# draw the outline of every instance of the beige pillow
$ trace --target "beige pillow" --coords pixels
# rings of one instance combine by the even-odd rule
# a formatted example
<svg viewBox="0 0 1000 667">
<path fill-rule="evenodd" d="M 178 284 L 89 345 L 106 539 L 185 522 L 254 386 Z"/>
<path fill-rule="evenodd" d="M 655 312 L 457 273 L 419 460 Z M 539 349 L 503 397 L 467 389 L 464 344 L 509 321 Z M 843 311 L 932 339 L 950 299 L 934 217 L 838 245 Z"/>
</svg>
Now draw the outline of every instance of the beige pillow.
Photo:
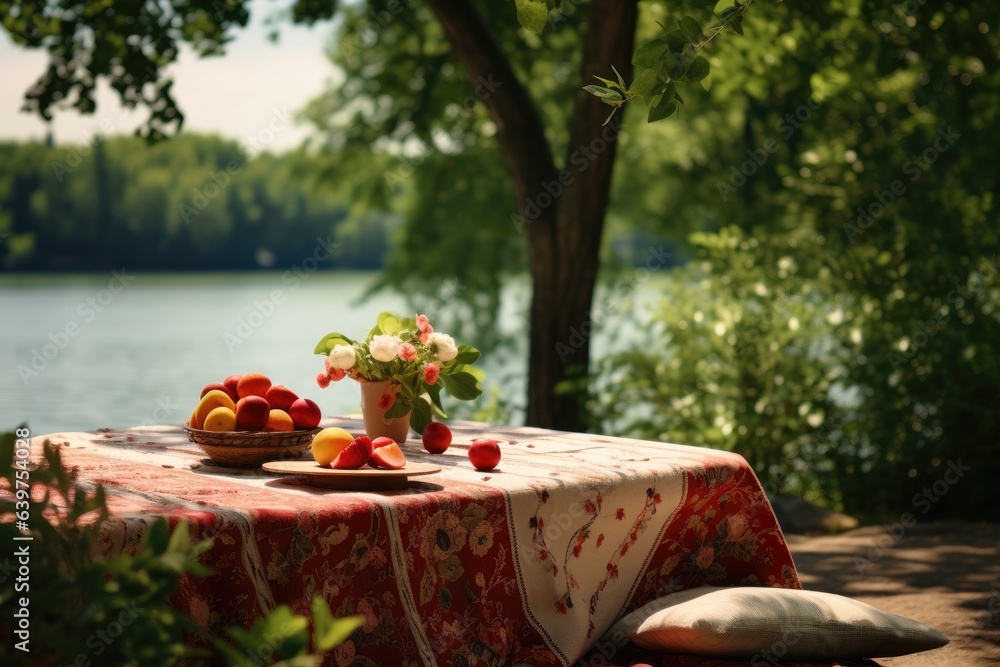
<svg viewBox="0 0 1000 667">
<path fill-rule="evenodd" d="M 759 587 L 718 588 L 705 586 L 659 598 L 628 614 L 612 627 L 607 636 L 625 637 L 643 647 L 666 652 L 757 660 L 754 665 L 774 664 L 780 660 L 818 660 L 896 656 L 941 647 L 950 641 L 935 629 L 911 619 L 883 612 L 861 602 L 833 594 L 809 591 Z"/>
</svg>

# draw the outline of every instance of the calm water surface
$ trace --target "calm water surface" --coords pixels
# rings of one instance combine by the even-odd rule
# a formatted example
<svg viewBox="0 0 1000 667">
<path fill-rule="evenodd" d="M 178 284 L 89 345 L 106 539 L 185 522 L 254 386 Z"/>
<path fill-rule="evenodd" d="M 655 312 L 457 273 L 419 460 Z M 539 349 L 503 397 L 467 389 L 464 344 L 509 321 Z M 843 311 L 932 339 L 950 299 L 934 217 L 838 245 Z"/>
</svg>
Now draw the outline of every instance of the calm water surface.
<svg viewBox="0 0 1000 667">
<path fill-rule="evenodd" d="M 331 329 L 363 337 L 380 311 L 409 312 L 406 302 L 396 294 L 381 294 L 363 302 L 359 300 L 376 277 L 372 273 L 318 273 L 296 283 L 279 273 L 242 274 L 137 274 L 122 281 L 109 274 L 77 276 L 6 276 L 0 279 L 0 358 L 6 381 L 0 387 L 0 429 L 5 430 L 27 421 L 33 434 L 185 421 L 197 400 L 202 386 L 231 374 L 260 371 L 303 396 L 317 401 L 326 415 L 358 412 L 361 394 L 354 382 L 341 382 L 321 391 L 313 380 L 322 367 L 320 358 L 311 353 L 316 342 Z M 526 284 L 518 284 L 504 291 L 503 328 L 521 338 L 519 351 L 504 350 L 487 356 L 479 363 L 488 373 L 487 389 L 498 385 L 518 403 L 523 400 Z M 621 326 L 614 328 L 614 340 L 594 339 L 599 350 L 625 342 Z M 655 289 L 647 289 L 647 298 L 655 298 Z"/>
</svg>

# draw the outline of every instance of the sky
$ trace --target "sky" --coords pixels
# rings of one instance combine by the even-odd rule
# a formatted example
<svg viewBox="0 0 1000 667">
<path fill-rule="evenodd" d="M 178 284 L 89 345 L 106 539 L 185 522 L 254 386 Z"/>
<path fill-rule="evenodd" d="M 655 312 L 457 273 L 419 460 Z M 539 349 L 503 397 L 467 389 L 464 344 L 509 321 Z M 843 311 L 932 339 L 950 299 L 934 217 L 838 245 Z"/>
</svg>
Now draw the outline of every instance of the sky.
<svg viewBox="0 0 1000 667">
<path fill-rule="evenodd" d="M 274 44 L 267 39 L 268 27 L 263 23 L 266 17 L 289 4 L 289 0 L 251 0 L 251 21 L 227 46 L 225 56 L 199 59 L 188 50 L 182 51 L 176 63 L 168 70 L 174 78 L 174 96 L 185 115 L 184 131 L 213 132 L 242 141 L 258 136 L 264 128 L 281 126 L 273 120 L 292 116 L 336 78 L 336 70 L 324 53 L 334 30 L 328 22 L 309 27 L 292 26 L 287 20 L 280 23 L 280 40 Z M 25 92 L 47 66 L 47 52 L 15 47 L 4 30 L 0 30 L 0 140 L 44 139 L 47 125 L 39 116 L 20 111 Z M 114 92 L 106 84 L 99 88 L 96 113 L 85 117 L 71 108 L 56 111 L 51 126 L 56 143 L 79 143 L 91 139 L 105 119 L 111 121 L 110 134 L 131 132 L 145 119 L 148 111 L 123 111 Z M 279 151 L 299 145 L 309 132 L 308 125 L 290 124 L 275 133 L 266 150 Z"/>
</svg>

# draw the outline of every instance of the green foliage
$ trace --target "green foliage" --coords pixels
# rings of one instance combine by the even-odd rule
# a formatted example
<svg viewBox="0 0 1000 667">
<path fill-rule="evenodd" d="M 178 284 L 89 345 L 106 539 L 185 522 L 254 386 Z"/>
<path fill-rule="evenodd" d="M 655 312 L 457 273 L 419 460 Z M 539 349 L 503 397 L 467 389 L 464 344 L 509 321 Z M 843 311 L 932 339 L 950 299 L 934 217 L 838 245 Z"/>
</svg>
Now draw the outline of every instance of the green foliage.
<svg viewBox="0 0 1000 667">
<path fill-rule="evenodd" d="M 207 648 L 200 627 L 169 604 L 182 576 L 201 576 L 209 572 L 196 558 L 213 545 L 209 540 L 192 544 L 187 522 L 176 523 L 172 531 L 163 517 L 151 521 L 136 553 L 96 559 L 101 522 L 109 517 L 103 488 L 78 482 L 76 471 L 66 467 L 59 448 L 45 441 L 42 464 L 22 464 L 24 444 L 12 433 L 0 434 L 0 457 L 5 470 L 0 487 L 0 513 L 26 522 L 31 530 L 25 533 L 12 521 L 0 522 L 0 540 L 14 549 L 27 546 L 29 557 L 27 578 L 18 573 L 19 557 L 8 554 L 3 563 L 5 575 L 0 582 L 1 632 L 7 639 L 0 647 L 0 662 L 13 667 L 44 664 L 159 665 L 203 664 L 203 659 L 217 658 L 230 667 L 260 666 L 260 647 L 273 649 L 266 663 L 278 667 L 314 667 L 320 664 L 322 653 L 337 645 L 361 625 L 362 617 L 333 619 L 324 600 L 318 595 L 312 604 L 317 654 L 310 653 L 309 619 L 293 614 L 285 604 L 247 630 L 227 628 L 227 639 L 209 636 Z M 22 597 L 29 599 L 30 639 L 27 652 L 17 649 L 18 611 Z M 30 542 L 15 539 L 30 535 Z"/>
<path fill-rule="evenodd" d="M 670 18 L 670 28 L 660 24 L 663 34 L 643 43 L 636 49 L 632 62 L 635 67 L 635 75 L 632 84 L 627 86 L 616 70 L 617 81 L 596 77 L 606 86 L 588 85 L 583 89 L 614 108 L 605 123 L 609 122 L 615 112 L 627 102 L 637 97 L 644 99 L 649 107 L 647 122 L 652 123 L 673 115 L 685 101 L 678 93 L 676 83 L 696 85 L 705 89 L 704 81 L 712 71 L 709 60 L 697 53 L 728 27 L 743 36 L 742 22 L 744 14 L 754 0 L 747 0 L 745 5 L 739 0 L 733 0 L 734 6 L 726 6 L 729 0 L 723 0 L 717 7 L 714 19 L 705 28 L 694 17 L 685 15 L 680 20 Z"/>
<path fill-rule="evenodd" d="M 694 236 L 700 262 L 672 273 L 664 305 L 652 313 L 645 344 L 629 354 L 606 360 L 595 382 L 595 411 L 602 415 L 601 430 L 730 448 L 745 454 L 768 482 L 861 515 L 896 519 L 904 513 L 996 518 L 997 506 L 989 498 L 996 475 L 1000 404 L 1000 281 L 995 260 L 999 238 L 995 199 L 997 135 L 986 130 L 1000 120 L 1000 43 L 994 26 L 983 23 L 992 5 L 979 1 L 950 11 L 929 1 L 914 15 L 898 16 L 897 10 L 846 0 L 822 5 L 755 4 L 753 38 L 716 43 L 723 71 L 707 97 L 689 102 L 698 111 L 651 128 L 668 158 L 647 182 L 646 202 L 697 228 L 723 230 Z M 951 463 L 973 468 L 930 502 L 923 490 L 940 488 Z M 794 315 L 799 327 L 793 334 L 787 326 Z"/>
<path fill-rule="evenodd" d="M 130 138 L 98 139 L 91 145 L 46 146 L 38 144 L 0 144 L 0 233 L 10 234 L 0 248 L 0 263 L 18 270 L 73 269 L 235 269 L 300 267 L 307 257 L 319 258 L 323 267 L 367 269 L 380 266 L 388 245 L 390 221 L 384 216 L 355 227 L 346 223 L 345 191 L 334 186 L 316 194 L 301 176 L 312 159 L 301 153 L 251 155 L 235 141 L 195 135 L 185 135 L 149 148 L 141 140 Z"/>
</svg>

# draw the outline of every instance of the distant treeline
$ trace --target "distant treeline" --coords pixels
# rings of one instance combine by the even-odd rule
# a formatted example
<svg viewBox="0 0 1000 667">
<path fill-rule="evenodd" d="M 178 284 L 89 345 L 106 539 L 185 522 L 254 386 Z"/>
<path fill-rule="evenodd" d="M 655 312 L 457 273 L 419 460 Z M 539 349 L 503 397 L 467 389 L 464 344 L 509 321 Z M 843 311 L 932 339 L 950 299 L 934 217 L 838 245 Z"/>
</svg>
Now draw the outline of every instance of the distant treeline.
<svg viewBox="0 0 1000 667">
<path fill-rule="evenodd" d="M 53 146 L 40 143 L 0 143 L 0 265 L 6 270 L 104 270 L 123 267 L 162 270 L 229 270 L 268 267 L 289 269 L 306 261 L 330 268 L 368 269 L 381 267 L 391 226 L 386 216 L 373 216 L 362 224 L 346 225 L 348 197 L 334 185 L 319 188 L 308 176 L 308 158 L 298 153 L 247 156 L 236 142 L 208 136 L 184 135 L 151 147 L 137 138 L 120 137 L 73 146 Z"/>
</svg>

